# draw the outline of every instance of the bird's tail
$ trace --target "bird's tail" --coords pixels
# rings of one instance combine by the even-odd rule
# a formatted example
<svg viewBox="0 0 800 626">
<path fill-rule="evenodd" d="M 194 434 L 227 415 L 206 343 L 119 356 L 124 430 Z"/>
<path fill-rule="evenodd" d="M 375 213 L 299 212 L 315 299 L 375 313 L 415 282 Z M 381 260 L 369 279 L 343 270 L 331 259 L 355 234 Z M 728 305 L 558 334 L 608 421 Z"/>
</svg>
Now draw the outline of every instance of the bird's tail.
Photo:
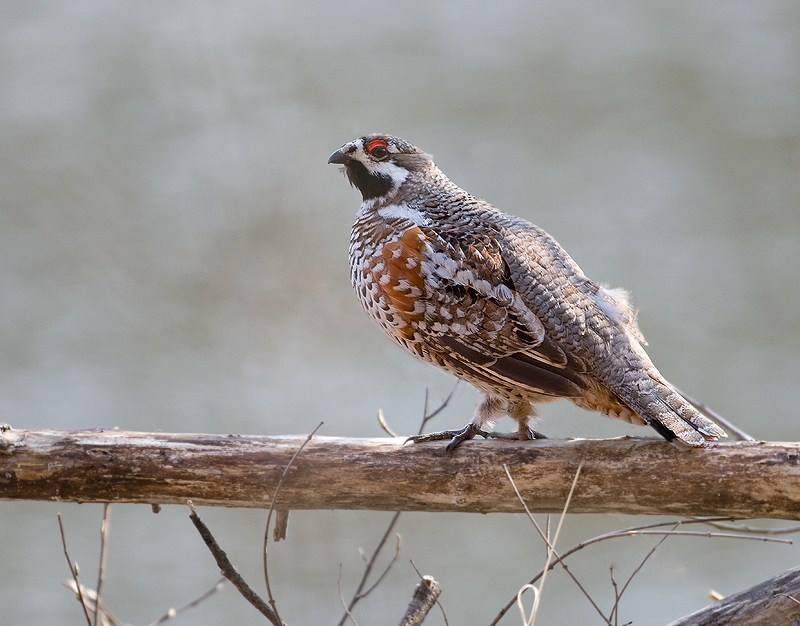
<svg viewBox="0 0 800 626">
<path fill-rule="evenodd" d="M 636 398 L 629 400 L 635 410 L 646 422 L 667 440 L 699 448 L 707 441 L 713 441 L 726 436 L 725 431 L 713 421 L 699 412 L 681 393 L 664 380 L 659 377 L 654 380 L 651 392 L 642 394 Z"/>
</svg>

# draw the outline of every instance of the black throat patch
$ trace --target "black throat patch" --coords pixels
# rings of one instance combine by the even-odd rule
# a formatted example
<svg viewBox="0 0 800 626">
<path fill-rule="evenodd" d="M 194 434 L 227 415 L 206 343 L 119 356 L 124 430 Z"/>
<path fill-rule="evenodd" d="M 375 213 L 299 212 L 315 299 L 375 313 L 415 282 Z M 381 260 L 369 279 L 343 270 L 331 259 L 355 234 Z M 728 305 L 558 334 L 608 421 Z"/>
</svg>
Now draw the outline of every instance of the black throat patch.
<svg viewBox="0 0 800 626">
<path fill-rule="evenodd" d="M 392 189 L 392 181 L 390 177 L 384 175 L 370 174 L 364 165 L 357 161 L 353 160 L 346 164 L 346 170 L 348 178 L 353 186 L 359 189 L 362 195 L 364 201 L 386 195 Z"/>
</svg>

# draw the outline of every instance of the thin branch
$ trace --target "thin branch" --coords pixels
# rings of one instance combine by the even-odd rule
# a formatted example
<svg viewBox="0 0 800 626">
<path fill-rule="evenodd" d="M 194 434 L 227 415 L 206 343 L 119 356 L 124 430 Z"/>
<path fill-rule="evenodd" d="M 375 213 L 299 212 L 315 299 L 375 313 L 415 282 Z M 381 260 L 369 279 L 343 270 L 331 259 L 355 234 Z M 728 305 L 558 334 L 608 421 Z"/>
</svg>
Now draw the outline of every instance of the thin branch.
<svg viewBox="0 0 800 626">
<path fill-rule="evenodd" d="M 785 534 L 791 534 L 800 532 L 800 525 L 790 526 L 791 527 L 772 528 L 734 524 L 730 524 L 710 521 L 703 518 L 692 518 L 697 520 L 710 526 L 722 530 L 729 530 L 742 533 L 747 533 L 760 534 L 770 536 Z"/>
<path fill-rule="evenodd" d="M 418 434 L 422 434 L 426 423 L 434 418 L 446 408 L 457 390 L 460 380 L 456 380 L 456 382 L 448 395 L 443 400 L 440 404 L 439 407 L 432 412 L 428 413 L 428 407 L 429 393 L 426 388 L 422 423 Z"/>
<path fill-rule="evenodd" d="M 648 553 L 633 572 L 627 580 L 618 594 L 616 583 L 614 580 L 615 600 L 610 616 L 614 616 L 615 626 L 618 621 L 618 611 L 619 601 L 633 579 L 641 570 L 649 558 L 654 554 L 657 549 L 670 535 L 670 533 L 664 535 Z M 677 528 L 679 524 L 677 522 L 672 529 Z M 612 571 L 612 582 L 613 580 L 613 569 Z"/>
<path fill-rule="evenodd" d="M 542 531 L 529 509 L 526 502 L 522 497 L 506 465 L 504 469 L 514 490 L 517 497 L 524 508 L 529 519 L 549 549 L 552 548 L 549 539 L 550 530 L 549 526 L 550 518 L 548 514 L 546 532 Z M 554 555 L 565 571 L 572 579 L 597 612 L 609 626 L 611 626 L 610 622 L 588 592 L 582 585 L 576 577 L 562 560 L 558 553 L 554 551 Z M 531 580 L 528 584 L 532 585 L 535 580 Z M 502 614 L 497 618 L 502 617 Z"/>
<path fill-rule="evenodd" d="M 612 539 L 636 535 L 660 535 L 664 534 L 677 535 L 710 537 L 757 540 L 784 543 L 792 543 L 791 541 L 764 537 L 752 537 L 744 535 L 717 533 L 698 533 L 687 531 L 658 531 L 653 529 L 668 526 L 707 523 L 711 521 L 729 521 L 737 518 L 727 517 L 718 518 L 677 520 L 649 524 L 615 531 L 594 537 L 577 544 L 557 557 L 557 561 L 564 565 L 564 559 L 581 550 L 593 544 Z M 516 601 L 516 595 L 501 610 L 489 626 L 495 626 L 502 618 Z M 526 583 L 533 584 L 540 579 L 544 573 L 543 569 Z M 550 568 L 554 567 L 556 563 L 551 563 Z"/>
<path fill-rule="evenodd" d="M 224 583 L 225 579 L 224 577 L 216 582 L 214 586 L 194 600 L 176 609 L 172 608 L 163 616 L 154 622 L 149 626 L 158 626 L 184 612 L 195 607 L 221 589 Z"/>
<path fill-rule="evenodd" d="M 618 617 L 617 608 L 619 601 L 621 595 L 618 590 L 618 586 L 615 579 L 613 571 L 613 566 L 609 567 L 611 581 L 614 592 L 615 600 L 614 605 L 610 613 L 610 617 L 614 617 L 614 626 L 617 626 L 618 622 Z"/>
<path fill-rule="evenodd" d="M 337 626 L 343 626 L 348 617 L 356 604 L 368 594 L 376 586 L 374 585 L 366 592 L 363 591 L 373 567 L 387 540 L 398 521 L 401 513 L 397 511 L 394 515 L 387 528 L 370 558 L 366 563 L 364 572 L 357 588 L 349 604 L 345 604 L 345 612 Z M 394 563 L 397 557 L 395 556 L 390 565 Z M 380 578 L 382 579 L 389 567 Z"/>
<path fill-rule="evenodd" d="M 780 593 L 779 593 L 775 595 L 780 596 L 787 598 L 792 601 L 799 605 L 800 605 L 800 601 L 799 601 L 795 598 L 792 596 L 786 594 Z"/>
<path fill-rule="evenodd" d="M 757 537 L 740 534 L 706 532 L 708 533 L 693 531 L 666 531 L 644 530 L 638 531 L 630 530 L 622 533 L 617 536 L 650 535 L 663 535 L 686 536 L 691 536 L 711 538 L 723 538 L 747 540 L 781 543 L 792 545 L 793 541 L 785 539 L 780 539 L 768 537 Z"/>
<path fill-rule="evenodd" d="M 377 416 L 378 422 L 381 428 L 391 437 L 399 437 L 389 426 L 385 419 L 385 418 L 381 409 L 378 409 Z"/>
<path fill-rule="evenodd" d="M 352 611 L 358 602 L 369 594 L 386 575 L 399 556 L 399 542 L 395 556 L 379 578 L 368 590 L 364 591 L 368 579 L 379 555 L 382 551 L 389 536 L 398 522 L 401 512 L 396 512 L 393 517 L 377 546 L 368 560 L 365 559 L 366 564 L 364 572 L 349 604 L 345 606 L 346 612 L 341 618 L 337 626 L 343 626 L 348 618 L 348 613 Z M 419 427 L 418 434 L 422 433 L 427 422 L 434 418 L 447 406 L 454 394 L 458 385 L 458 380 L 455 386 L 436 409 L 429 413 L 429 392 L 426 388 L 423 410 L 423 416 Z M 397 436 L 387 424 L 382 411 L 378 410 L 378 419 L 383 429 L 391 436 Z"/>
<path fill-rule="evenodd" d="M 707 417 L 729 432 L 735 435 L 735 439 L 746 441 L 756 441 L 756 439 L 740 428 L 732 423 L 715 411 L 706 405 L 700 402 L 695 400 L 678 389 L 678 393 L 682 395 L 694 408 Z"/>
<path fill-rule="evenodd" d="M 96 605 L 99 606 L 101 602 L 102 587 L 105 575 L 109 528 L 110 514 L 110 503 L 104 503 L 103 519 L 101 526 L 101 547 L 98 576 L 98 580 L 96 590 Z M 98 626 L 100 611 L 95 610 L 94 622 L 94 626 Z"/>
<path fill-rule="evenodd" d="M 77 589 L 77 596 L 83 608 L 84 613 L 88 626 L 92 626 L 92 622 L 87 604 L 82 592 L 78 574 L 78 567 L 77 563 L 73 563 L 68 553 L 64 529 L 61 516 L 59 511 L 57 517 L 62 541 L 63 551 L 66 558 Z"/>
<path fill-rule="evenodd" d="M 402 545 L 402 537 L 398 532 L 397 537 L 396 551 L 395 555 L 375 582 L 364 592 L 360 595 L 360 599 L 368 595 L 379 585 L 389 572 L 399 557 Z"/>
<path fill-rule="evenodd" d="M 87 602 L 90 612 L 99 611 L 103 616 L 104 624 L 109 623 L 113 626 L 125 626 L 122 621 L 115 617 L 108 607 L 102 601 L 98 603 L 96 592 L 93 590 L 81 585 L 80 590 Z M 78 587 L 72 579 L 61 583 L 77 595 L 78 593 Z"/>
<path fill-rule="evenodd" d="M 340 563 L 340 569 L 338 581 L 338 588 L 339 598 L 342 605 L 345 611 L 345 617 L 350 619 L 354 626 L 358 626 L 358 625 L 350 610 L 344 600 L 341 587 L 342 575 L 342 566 Z"/>
<path fill-rule="evenodd" d="M 445 626 L 449 626 L 449 622 L 448 622 L 444 608 L 438 598 L 438 593 L 435 602 L 439 607 L 442 613 L 443 619 L 445 623 Z M 419 577 L 423 579 L 424 577 L 414 563 L 413 560 L 410 560 L 410 563 Z"/>
<path fill-rule="evenodd" d="M 553 540 L 552 545 L 548 542 L 547 555 L 544 570 L 534 602 L 530 623 L 530 626 L 534 624 L 538 610 L 540 600 L 547 573 L 550 567 L 559 535 L 571 500 L 579 477 L 583 466 L 583 462 L 581 462 L 577 469 L 560 518 L 556 530 Z"/>
<path fill-rule="evenodd" d="M 284 626 L 270 606 L 266 603 L 247 584 L 231 563 L 226 554 L 217 543 L 210 531 L 197 514 L 190 499 L 187 503 L 191 511 L 190 518 L 214 557 L 222 575 L 230 581 L 247 601 L 266 617 L 274 626 Z"/>
<path fill-rule="evenodd" d="M 624 536 L 636 534 L 644 534 L 653 529 L 673 526 L 677 523 L 681 526 L 699 524 L 705 524 L 710 522 L 729 521 L 736 519 L 731 517 L 718 517 L 716 518 L 694 519 L 674 520 L 662 522 L 658 522 L 614 531 L 588 539 L 578 544 L 566 552 L 561 556 L 566 556 L 595 543 Z M 763 541 L 773 541 L 785 543 L 793 543 L 789 540 L 770 539 L 757 537 L 750 537 L 745 535 L 727 534 L 718 535 L 711 533 L 700 533 L 700 536 L 719 536 L 731 538 L 752 539 Z M 685 531 L 674 531 L 670 534 L 683 534 Z"/>
<path fill-rule="evenodd" d="M 274 597 L 271 591 L 268 572 L 268 548 L 269 528 L 272 515 L 275 508 L 276 500 L 284 480 L 293 462 L 323 424 L 325 422 L 320 422 L 318 426 L 310 433 L 299 447 L 286 465 L 276 485 L 270 505 L 265 528 L 263 548 L 263 565 L 266 588 L 270 604 L 278 622 L 282 622 L 279 615 Z M 288 519 L 288 510 L 285 515 Z"/>
</svg>

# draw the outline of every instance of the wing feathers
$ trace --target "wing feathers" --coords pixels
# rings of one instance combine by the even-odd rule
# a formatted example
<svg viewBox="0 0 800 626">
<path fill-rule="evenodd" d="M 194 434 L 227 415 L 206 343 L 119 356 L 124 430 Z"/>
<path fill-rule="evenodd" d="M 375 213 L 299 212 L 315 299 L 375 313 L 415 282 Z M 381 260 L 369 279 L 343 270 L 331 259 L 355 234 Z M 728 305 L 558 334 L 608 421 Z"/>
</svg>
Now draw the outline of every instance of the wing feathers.
<svg viewBox="0 0 800 626">
<path fill-rule="evenodd" d="M 523 353 L 515 353 L 504 357 L 494 358 L 471 349 L 458 340 L 444 335 L 439 341 L 453 352 L 457 360 L 475 365 L 506 380 L 540 394 L 558 397 L 582 397 L 586 384 L 577 374 L 567 369 L 534 359 Z"/>
</svg>

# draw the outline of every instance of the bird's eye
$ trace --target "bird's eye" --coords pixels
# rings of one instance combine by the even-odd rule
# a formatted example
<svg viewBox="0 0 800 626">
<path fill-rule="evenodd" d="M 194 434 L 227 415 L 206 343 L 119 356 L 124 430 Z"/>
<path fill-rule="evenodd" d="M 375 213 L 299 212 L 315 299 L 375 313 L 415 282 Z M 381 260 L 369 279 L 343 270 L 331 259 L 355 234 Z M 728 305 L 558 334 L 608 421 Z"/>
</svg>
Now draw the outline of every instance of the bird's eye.
<svg viewBox="0 0 800 626">
<path fill-rule="evenodd" d="M 367 149 L 370 155 L 379 160 L 386 158 L 388 155 L 388 147 L 387 142 L 381 139 L 377 139 L 372 141 L 368 144 Z"/>
</svg>

